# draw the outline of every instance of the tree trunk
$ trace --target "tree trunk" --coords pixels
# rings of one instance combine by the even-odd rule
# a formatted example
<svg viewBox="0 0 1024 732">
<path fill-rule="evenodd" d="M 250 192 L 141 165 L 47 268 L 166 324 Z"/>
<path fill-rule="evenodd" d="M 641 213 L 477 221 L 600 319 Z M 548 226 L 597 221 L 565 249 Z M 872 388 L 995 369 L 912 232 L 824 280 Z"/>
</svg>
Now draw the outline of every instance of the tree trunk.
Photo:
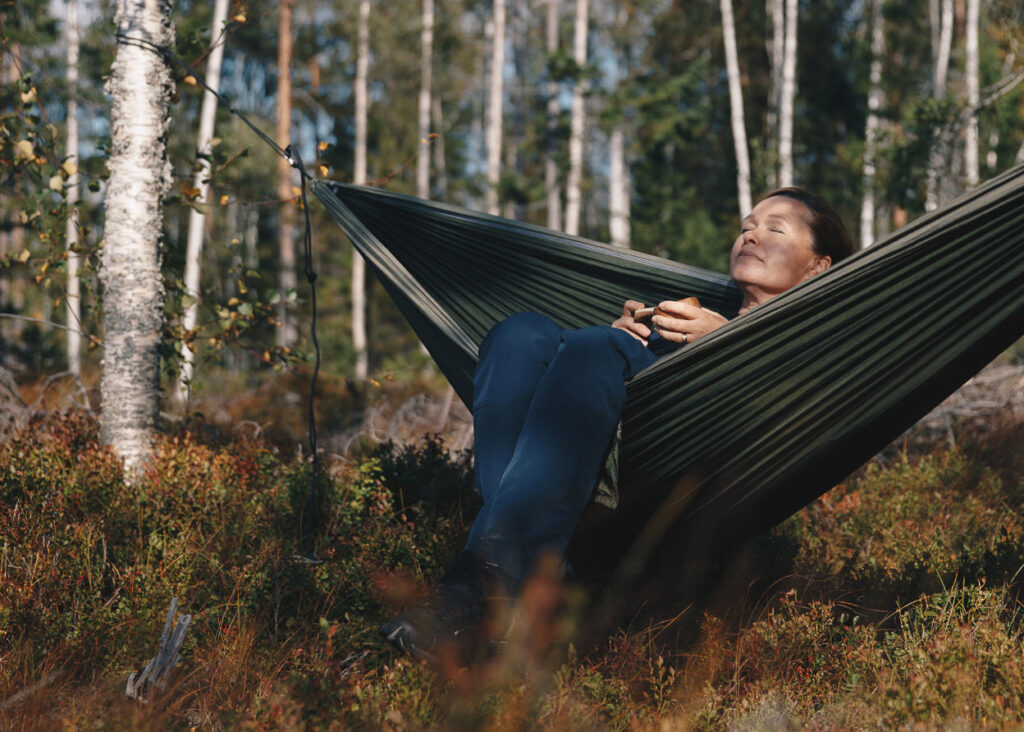
<svg viewBox="0 0 1024 732">
<path fill-rule="evenodd" d="M 290 346 L 294 344 L 297 334 L 295 319 L 288 309 L 288 293 L 297 287 L 294 215 L 295 217 L 294 195 L 292 191 L 292 167 L 283 157 L 277 160 L 277 197 L 281 202 L 279 234 L 279 272 L 278 279 L 280 298 L 278 317 L 280 324 L 276 334 L 276 341 L 279 346 Z M 280 5 L 278 58 L 277 113 L 276 142 L 282 148 L 286 148 L 290 143 L 291 91 L 290 69 L 292 58 L 292 16 L 293 0 L 283 0 Z"/>
<path fill-rule="evenodd" d="M 430 170 L 430 137 L 432 63 L 434 20 L 434 0 L 423 0 L 421 40 L 421 82 L 418 109 L 418 124 L 419 144 L 417 148 L 417 195 L 423 198 L 430 198 L 429 182 Z"/>
<path fill-rule="evenodd" d="M 582 73 L 587 61 L 587 44 L 589 5 L 589 0 L 576 0 L 576 6 L 574 32 L 574 60 L 581 73 L 574 86 L 571 111 L 569 151 L 570 155 L 570 164 L 566 187 L 566 202 L 565 231 L 572 235 L 578 235 L 581 213 L 581 188 L 583 157 L 583 138 L 585 122 L 585 101 L 584 97 L 588 84 Z"/>
<path fill-rule="evenodd" d="M 610 156 L 609 188 L 610 228 L 611 244 L 629 249 L 631 236 L 630 217 L 630 199 L 628 169 L 626 164 L 624 132 L 621 124 L 613 129 L 609 140 Z"/>
<path fill-rule="evenodd" d="M 486 203 L 488 213 L 498 216 L 499 210 L 498 188 L 500 177 L 503 111 L 503 82 L 505 39 L 505 25 L 506 13 L 505 0 L 494 0 L 491 73 L 488 96 L 487 149 L 487 180 Z"/>
<path fill-rule="evenodd" d="M 871 61 L 868 100 L 868 112 L 865 129 L 865 148 L 863 164 L 863 192 L 860 222 L 861 249 L 871 246 L 875 238 L 875 204 L 874 185 L 876 169 L 875 165 L 879 124 L 878 111 L 881 106 L 883 97 L 881 85 L 882 59 L 884 51 L 884 39 L 882 17 L 882 5 L 884 0 L 872 0 L 870 10 Z"/>
<path fill-rule="evenodd" d="M 369 48 L 369 0 L 361 0 L 359 8 L 356 78 L 354 88 L 355 114 L 354 184 L 365 185 L 367 174 L 367 112 L 368 102 L 367 79 Z M 354 375 L 358 381 L 368 378 L 368 364 L 366 318 L 366 274 L 365 259 L 353 249 L 352 274 L 352 342 L 356 357 Z"/>
<path fill-rule="evenodd" d="M 66 226 L 67 266 L 66 319 L 67 327 L 67 352 L 68 370 L 77 377 L 81 375 L 81 311 L 79 271 L 79 258 L 74 249 L 78 242 L 78 226 L 77 205 L 79 200 L 80 180 L 77 170 L 79 159 L 79 135 L 77 114 L 79 39 L 78 8 L 76 0 L 69 0 L 66 32 L 68 97 L 67 102 L 67 156 L 77 169 L 69 176 L 67 192 L 69 214 Z"/>
<path fill-rule="evenodd" d="M 216 93 L 219 89 L 224 43 L 218 42 L 227 17 L 228 0 L 215 0 L 210 36 L 212 47 L 208 60 L 204 80 L 207 87 L 203 95 L 196 146 L 197 162 L 192 187 L 200 191 L 194 203 L 209 210 L 209 179 L 211 167 L 210 160 L 217 105 Z M 194 300 L 184 311 L 183 328 L 189 332 L 196 327 L 199 300 L 201 296 L 200 284 L 201 260 L 207 217 L 192 207 L 189 212 L 189 220 L 184 280 L 185 290 Z M 187 405 L 194 372 L 194 352 L 183 344 L 181 352 L 182 359 L 176 398 L 181 407 Z"/>
<path fill-rule="evenodd" d="M 782 82 L 782 89 L 780 101 L 779 145 L 779 186 L 784 187 L 793 186 L 793 141 L 794 109 L 796 89 L 796 70 L 798 15 L 798 0 L 786 0 L 786 25 Z"/>
<path fill-rule="evenodd" d="M 752 209 L 749 154 L 745 126 L 743 103 L 738 60 L 732 4 L 732 0 L 720 0 L 722 24 L 730 98 L 731 122 L 737 166 L 737 186 L 740 218 L 745 217 Z"/>
<path fill-rule="evenodd" d="M 166 136 L 170 118 L 167 110 L 173 91 L 171 74 L 158 53 L 120 39 L 107 86 L 112 101 L 111 118 L 112 145 L 106 200 L 105 242 L 102 252 L 101 280 L 104 291 L 104 353 L 101 386 L 102 408 L 102 438 L 123 458 L 130 477 L 148 457 L 159 411 L 159 350 L 163 320 L 163 291 L 159 252 L 163 218 L 162 201 L 171 188 L 171 169 L 166 156 Z M 118 34 L 171 48 L 175 39 L 169 0 L 117 1 L 115 21 Z"/>
<path fill-rule="evenodd" d="M 951 49 L 954 16 L 953 0 L 941 0 L 941 10 L 938 36 L 940 45 L 934 50 L 935 64 L 933 75 L 933 97 L 940 100 L 945 94 L 947 73 Z M 939 204 L 939 178 L 946 159 L 945 151 L 946 143 L 937 129 L 929 153 L 929 162 L 926 183 L 925 211 L 935 210 Z M 933 27 L 933 39 L 935 35 Z"/>
<path fill-rule="evenodd" d="M 547 207 L 547 227 L 558 231 L 562 228 L 561 199 L 556 160 L 557 140 L 557 131 L 560 113 L 560 107 L 558 99 L 558 84 L 552 79 L 548 80 L 546 90 L 547 97 L 546 118 L 546 149 L 544 158 L 546 203 Z M 549 60 L 558 51 L 559 39 L 559 9 L 558 0 L 547 0 L 546 33 L 546 49 Z"/>
<path fill-rule="evenodd" d="M 973 109 L 978 105 L 980 97 L 979 86 L 979 30 L 980 0 L 967 0 L 966 13 L 966 81 L 968 106 Z M 973 112 L 968 121 L 965 132 L 965 163 L 966 183 L 968 187 L 978 186 L 980 176 L 979 169 L 979 130 L 977 112 Z"/>
<path fill-rule="evenodd" d="M 432 100 L 432 112 L 433 124 L 437 134 L 433 146 L 433 153 L 436 182 L 436 188 L 438 195 L 438 200 L 446 201 L 448 196 L 448 185 L 446 161 L 444 131 L 445 127 L 441 100 L 435 95 Z"/>
<path fill-rule="evenodd" d="M 785 29 L 785 13 L 784 0 L 766 0 L 766 14 L 771 18 L 772 35 L 768 45 L 768 54 L 771 65 L 767 118 L 767 142 L 770 163 L 767 167 L 765 184 L 771 189 L 777 186 L 779 119 L 784 59 Z"/>
</svg>

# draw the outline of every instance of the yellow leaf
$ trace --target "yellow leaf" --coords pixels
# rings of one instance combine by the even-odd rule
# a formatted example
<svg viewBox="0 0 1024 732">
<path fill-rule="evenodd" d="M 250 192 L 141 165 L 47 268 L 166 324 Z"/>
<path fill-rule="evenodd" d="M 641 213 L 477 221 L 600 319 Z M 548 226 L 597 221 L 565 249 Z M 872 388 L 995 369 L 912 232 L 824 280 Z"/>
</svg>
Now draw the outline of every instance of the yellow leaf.
<svg viewBox="0 0 1024 732">
<path fill-rule="evenodd" d="M 197 188 L 192 188 L 188 183 L 184 181 L 180 183 L 180 190 L 183 195 L 190 200 L 197 198 L 201 194 L 201 190 Z"/>
<path fill-rule="evenodd" d="M 374 379 L 370 378 L 372 379 L 369 379 L 370 384 L 378 388 L 381 386 L 379 382 Z"/>
<path fill-rule="evenodd" d="M 26 262 L 30 259 L 31 255 L 30 251 L 28 249 L 24 249 L 17 257 L 18 261 L 22 263 Z"/>
<path fill-rule="evenodd" d="M 197 80 L 193 75 L 189 74 L 183 78 L 184 83 L 193 86 L 197 86 Z"/>
<path fill-rule="evenodd" d="M 328 167 L 320 164 L 319 168 L 319 172 L 321 176 L 322 177 L 326 177 L 328 175 L 329 171 Z"/>
<path fill-rule="evenodd" d="M 34 103 L 37 99 L 37 93 L 35 87 L 29 89 L 29 91 L 21 93 L 21 100 L 23 104 L 30 104 Z"/>
<path fill-rule="evenodd" d="M 245 13 L 239 13 L 232 17 L 234 21 L 240 23 L 244 24 L 247 19 Z"/>
<path fill-rule="evenodd" d="M 229 196 L 225 194 L 220 197 L 220 205 L 224 206 L 225 204 L 226 206 L 229 201 Z"/>
<path fill-rule="evenodd" d="M 242 302 L 236 297 L 231 297 L 227 302 L 228 307 L 235 307 L 237 306 Z"/>
<path fill-rule="evenodd" d="M 78 171 L 77 162 L 73 159 L 68 159 L 63 163 L 62 167 L 66 174 L 70 177 L 75 175 Z"/>
<path fill-rule="evenodd" d="M 269 362 L 271 361 L 271 354 L 269 350 L 265 350 L 262 357 L 264 361 Z"/>
<path fill-rule="evenodd" d="M 291 191 L 294 196 L 300 196 L 301 194 L 301 190 L 299 187 L 292 186 Z"/>
<path fill-rule="evenodd" d="M 49 188 L 54 191 L 59 192 L 63 189 L 64 182 L 60 174 L 52 176 L 49 180 Z"/>
<path fill-rule="evenodd" d="M 318 150 L 322 152 L 326 150 L 328 147 L 328 143 L 325 141 L 321 141 L 318 145 Z"/>
<path fill-rule="evenodd" d="M 22 159 L 29 160 L 35 158 L 33 145 L 31 141 L 27 140 L 19 140 L 14 146 L 16 159 Z"/>
<path fill-rule="evenodd" d="M 44 156 L 36 156 L 33 161 L 36 165 L 41 166 L 47 162 L 47 158 Z"/>
</svg>

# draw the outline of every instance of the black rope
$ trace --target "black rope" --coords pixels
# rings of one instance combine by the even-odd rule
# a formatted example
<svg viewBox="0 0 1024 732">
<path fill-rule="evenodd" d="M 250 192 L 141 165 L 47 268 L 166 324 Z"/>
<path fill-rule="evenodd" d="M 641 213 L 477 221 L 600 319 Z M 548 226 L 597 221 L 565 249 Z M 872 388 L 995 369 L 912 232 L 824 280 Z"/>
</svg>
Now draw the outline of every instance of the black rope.
<svg viewBox="0 0 1024 732">
<path fill-rule="evenodd" d="M 314 179 L 305 169 L 298 151 L 290 145 L 283 149 L 268 135 L 261 130 L 233 105 L 202 80 L 189 65 L 167 47 L 116 32 L 117 42 L 151 51 L 160 56 L 170 66 L 178 66 L 207 91 L 214 95 L 228 110 L 245 124 L 262 140 L 299 172 L 301 180 L 301 200 L 304 217 L 303 247 L 305 274 L 311 289 L 311 336 L 314 347 L 315 359 L 310 388 L 308 415 L 309 449 L 312 456 L 312 471 L 310 483 L 310 491 L 302 520 L 302 540 L 308 560 L 315 561 L 314 528 L 314 516 L 317 511 L 319 500 L 319 480 L 320 468 L 315 410 L 315 402 L 317 382 L 321 364 L 321 351 L 317 333 L 317 323 L 318 317 L 316 283 L 318 277 L 313 267 L 312 244 L 312 229 L 307 197 L 307 181 Z"/>
</svg>

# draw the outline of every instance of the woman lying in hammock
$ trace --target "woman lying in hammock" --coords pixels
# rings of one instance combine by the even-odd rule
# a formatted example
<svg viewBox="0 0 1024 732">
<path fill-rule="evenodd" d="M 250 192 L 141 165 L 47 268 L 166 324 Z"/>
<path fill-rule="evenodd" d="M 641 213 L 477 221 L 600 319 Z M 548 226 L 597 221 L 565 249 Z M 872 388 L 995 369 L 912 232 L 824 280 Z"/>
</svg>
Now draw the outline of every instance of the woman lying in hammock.
<svg viewBox="0 0 1024 732">
<path fill-rule="evenodd" d="M 419 658 L 436 659 L 440 651 L 458 661 L 468 661 L 484 642 L 482 628 L 496 604 L 509 605 L 543 553 L 562 557 L 591 494 L 625 401 L 625 382 L 666 353 L 703 337 L 728 322 L 722 315 L 689 301 L 661 302 L 652 316 L 639 301 L 626 301 L 621 317 L 609 326 L 565 330 L 546 317 L 530 312 L 516 314 L 494 327 L 482 344 L 474 377 L 474 454 L 476 477 L 483 505 L 473 524 L 467 545 L 432 591 L 426 602 L 390 620 L 379 631 L 394 646 Z M 730 274 L 743 295 L 740 315 L 821 272 L 853 252 L 854 244 L 839 215 L 817 196 L 793 187 L 769 193 L 744 219 L 730 256 Z"/>
</svg>

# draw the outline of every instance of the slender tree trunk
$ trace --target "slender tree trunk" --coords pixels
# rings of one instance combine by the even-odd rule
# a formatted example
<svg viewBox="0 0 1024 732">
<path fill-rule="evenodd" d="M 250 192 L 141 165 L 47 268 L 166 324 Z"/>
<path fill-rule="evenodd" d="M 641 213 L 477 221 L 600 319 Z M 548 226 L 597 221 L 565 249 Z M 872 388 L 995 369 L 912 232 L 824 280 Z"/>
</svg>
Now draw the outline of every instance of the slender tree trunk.
<svg viewBox="0 0 1024 732">
<path fill-rule="evenodd" d="M 279 282 L 280 300 L 278 318 L 281 324 L 277 330 L 276 341 L 279 346 L 292 346 L 296 340 L 297 330 L 294 318 L 288 309 L 288 293 L 297 287 L 294 214 L 295 210 L 292 188 L 292 168 L 286 160 L 280 157 L 277 161 L 277 197 L 281 202 L 279 236 Z M 290 145 L 291 99 L 291 87 L 290 70 L 292 59 L 292 12 L 294 0 L 283 0 L 280 5 L 278 51 L 277 119 L 276 142 L 282 149 Z"/>
<path fill-rule="evenodd" d="M 749 154 L 745 126 L 743 103 L 732 4 L 732 0 L 719 0 L 722 17 L 722 25 L 730 98 L 731 122 L 737 166 L 737 184 L 740 218 L 745 217 L 752 209 Z"/>
<path fill-rule="evenodd" d="M 860 222 L 861 249 L 869 247 L 875 239 L 875 204 L 874 185 L 876 169 L 875 164 L 879 123 L 878 112 L 882 103 L 881 73 L 884 48 L 884 39 L 882 17 L 882 5 L 885 0 L 872 0 L 870 7 L 870 30 L 872 58 L 870 68 L 870 84 L 868 96 L 868 112 L 865 129 L 865 148 L 863 166 L 863 192 Z"/>
<path fill-rule="evenodd" d="M 968 104 L 972 109 L 978 105 L 980 97 L 979 88 L 979 30 L 980 0 L 967 0 L 966 13 L 966 81 Z M 965 132 L 965 170 L 967 187 L 974 187 L 978 185 L 980 176 L 979 169 L 979 130 L 977 113 L 975 111 L 968 121 Z"/>
<path fill-rule="evenodd" d="M 440 98 L 434 96 L 432 102 L 432 116 L 434 128 L 437 132 L 437 136 L 434 141 L 433 148 L 433 160 L 436 182 L 436 189 L 438 193 L 438 200 L 447 201 L 448 193 L 448 185 L 445 146 L 443 109 Z"/>
<path fill-rule="evenodd" d="M 766 13 L 771 18 L 772 34 L 768 47 L 768 54 L 771 65 L 767 118 L 767 142 L 770 164 L 766 166 L 766 184 L 770 189 L 777 186 L 779 122 L 779 111 L 781 100 L 785 36 L 785 0 L 766 0 Z"/>
<path fill-rule="evenodd" d="M 195 202 L 200 207 L 209 208 L 209 178 L 211 167 L 210 160 L 217 105 L 217 98 L 214 92 L 219 90 L 223 51 L 223 43 L 218 42 L 227 17 L 228 0 L 215 0 L 210 36 L 213 45 L 208 60 L 204 79 L 206 86 L 202 101 L 196 147 L 197 161 L 192 187 L 200 191 Z M 185 290 L 194 300 L 184 311 L 183 328 L 189 332 L 196 327 L 199 300 L 201 296 L 200 279 L 202 251 L 207 219 L 203 213 L 192 207 L 189 212 L 189 220 L 184 280 Z M 179 406 L 187 405 L 194 372 L 194 352 L 183 344 L 181 368 L 176 395 Z"/>
<path fill-rule="evenodd" d="M 630 215 L 630 199 L 628 169 L 626 164 L 624 132 L 621 123 L 613 129 L 609 140 L 610 156 L 609 187 L 610 228 L 611 244 L 629 249 L 631 236 Z"/>
<path fill-rule="evenodd" d="M 505 62 L 505 33 L 506 11 L 505 0 L 494 0 L 493 9 L 493 31 L 491 72 L 488 97 L 487 148 L 487 180 L 486 203 L 488 213 L 498 216 L 499 210 L 498 188 L 500 179 L 503 111 L 503 74 Z"/>
<path fill-rule="evenodd" d="M 66 225 L 67 261 L 66 322 L 70 329 L 67 333 L 67 350 L 68 370 L 77 377 L 81 375 L 81 316 L 80 283 L 78 276 L 79 258 L 74 249 L 78 242 L 78 226 L 77 205 L 79 200 L 80 180 L 77 170 L 79 159 L 79 135 L 77 114 L 79 39 L 78 8 L 77 0 L 69 0 L 66 32 L 68 97 L 67 104 L 67 153 L 76 170 L 68 177 L 67 200 L 70 212 Z"/>
<path fill-rule="evenodd" d="M 148 457 L 159 411 L 159 350 L 163 320 L 163 291 L 159 252 L 163 218 L 162 201 L 171 187 L 171 169 L 166 156 L 166 136 L 170 118 L 167 110 L 174 89 L 170 73 L 158 53 L 120 39 L 107 86 L 112 101 L 111 118 L 112 145 L 106 201 L 105 242 L 102 252 L 101 280 L 104 290 L 104 350 L 102 383 L 102 438 L 123 458 L 130 477 Z M 117 1 L 115 22 L 118 34 L 173 48 L 174 34 L 169 0 Z"/>
<path fill-rule="evenodd" d="M 547 99 L 546 116 L 546 149 L 544 159 L 546 200 L 547 204 L 547 227 L 559 231 L 562 226 L 561 197 L 556 160 L 557 142 L 557 131 L 560 113 L 560 107 L 558 99 L 558 85 L 553 79 L 549 79 L 546 88 Z M 558 0 L 547 0 L 546 31 L 546 49 L 549 59 L 558 51 L 559 41 L 559 7 Z"/>
<path fill-rule="evenodd" d="M 365 185 L 367 174 L 367 125 L 368 105 L 367 76 L 369 56 L 369 19 L 370 7 L 369 0 L 361 0 L 359 8 L 358 29 L 357 65 L 354 89 L 355 110 L 354 184 Z M 352 340 L 356 358 L 354 373 L 355 379 L 362 380 L 368 378 L 368 362 L 366 320 L 367 303 L 366 292 L 366 274 L 365 259 L 353 249 L 352 276 Z"/>
<path fill-rule="evenodd" d="M 417 195 L 423 198 L 430 198 L 429 182 L 430 172 L 430 137 L 432 65 L 434 21 L 434 0 L 423 0 L 421 42 L 421 83 L 419 95 L 418 120 L 419 144 L 417 150 Z"/>
<path fill-rule="evenodd" d="M 786 26 L 781 99 L 780 100 L 779 147 L 779 186 L 786 187 L 793 185 L 793 139 L 794 111 L 796 88 L 796 70 L 798 15 L 798 0 L 786 0 Z"/>
<path fill-rule="evenodd" d="M 948 67 L 951 50 L 954 15 L 953 0 L 941 0 L 940 22 L 938 35 L 939 44 L 934 53 L 935 61 L 933 76 L 933 95 L 937 100 L 945 96 Z M 939 204 L 939 178 L 946 159 L 946 141 L 942 139 L 942 135 L 936 130 L 929 153 L 929 162 L 927 174 L 925 207 L 926 211 L 935 210 Z"/>
<path fill-rule="evenodd" d="M 585 95 L 588 85 L 586 79 L 581 76 L 574 85 L 571 112 L 569 149 L 570 165 L 566 187 L 566 202 L 565 231 L 572 235 L 577 235 L 579 230 L 582 201 L 581 190 L 583 159 L 583 139 L 585 123 Z M 576 0 L 576 6 L 574 30 L 574 59 L 581 72 L 587 61 L 587 45 L 589 6 L 589 0 Z"/>
</svg>

